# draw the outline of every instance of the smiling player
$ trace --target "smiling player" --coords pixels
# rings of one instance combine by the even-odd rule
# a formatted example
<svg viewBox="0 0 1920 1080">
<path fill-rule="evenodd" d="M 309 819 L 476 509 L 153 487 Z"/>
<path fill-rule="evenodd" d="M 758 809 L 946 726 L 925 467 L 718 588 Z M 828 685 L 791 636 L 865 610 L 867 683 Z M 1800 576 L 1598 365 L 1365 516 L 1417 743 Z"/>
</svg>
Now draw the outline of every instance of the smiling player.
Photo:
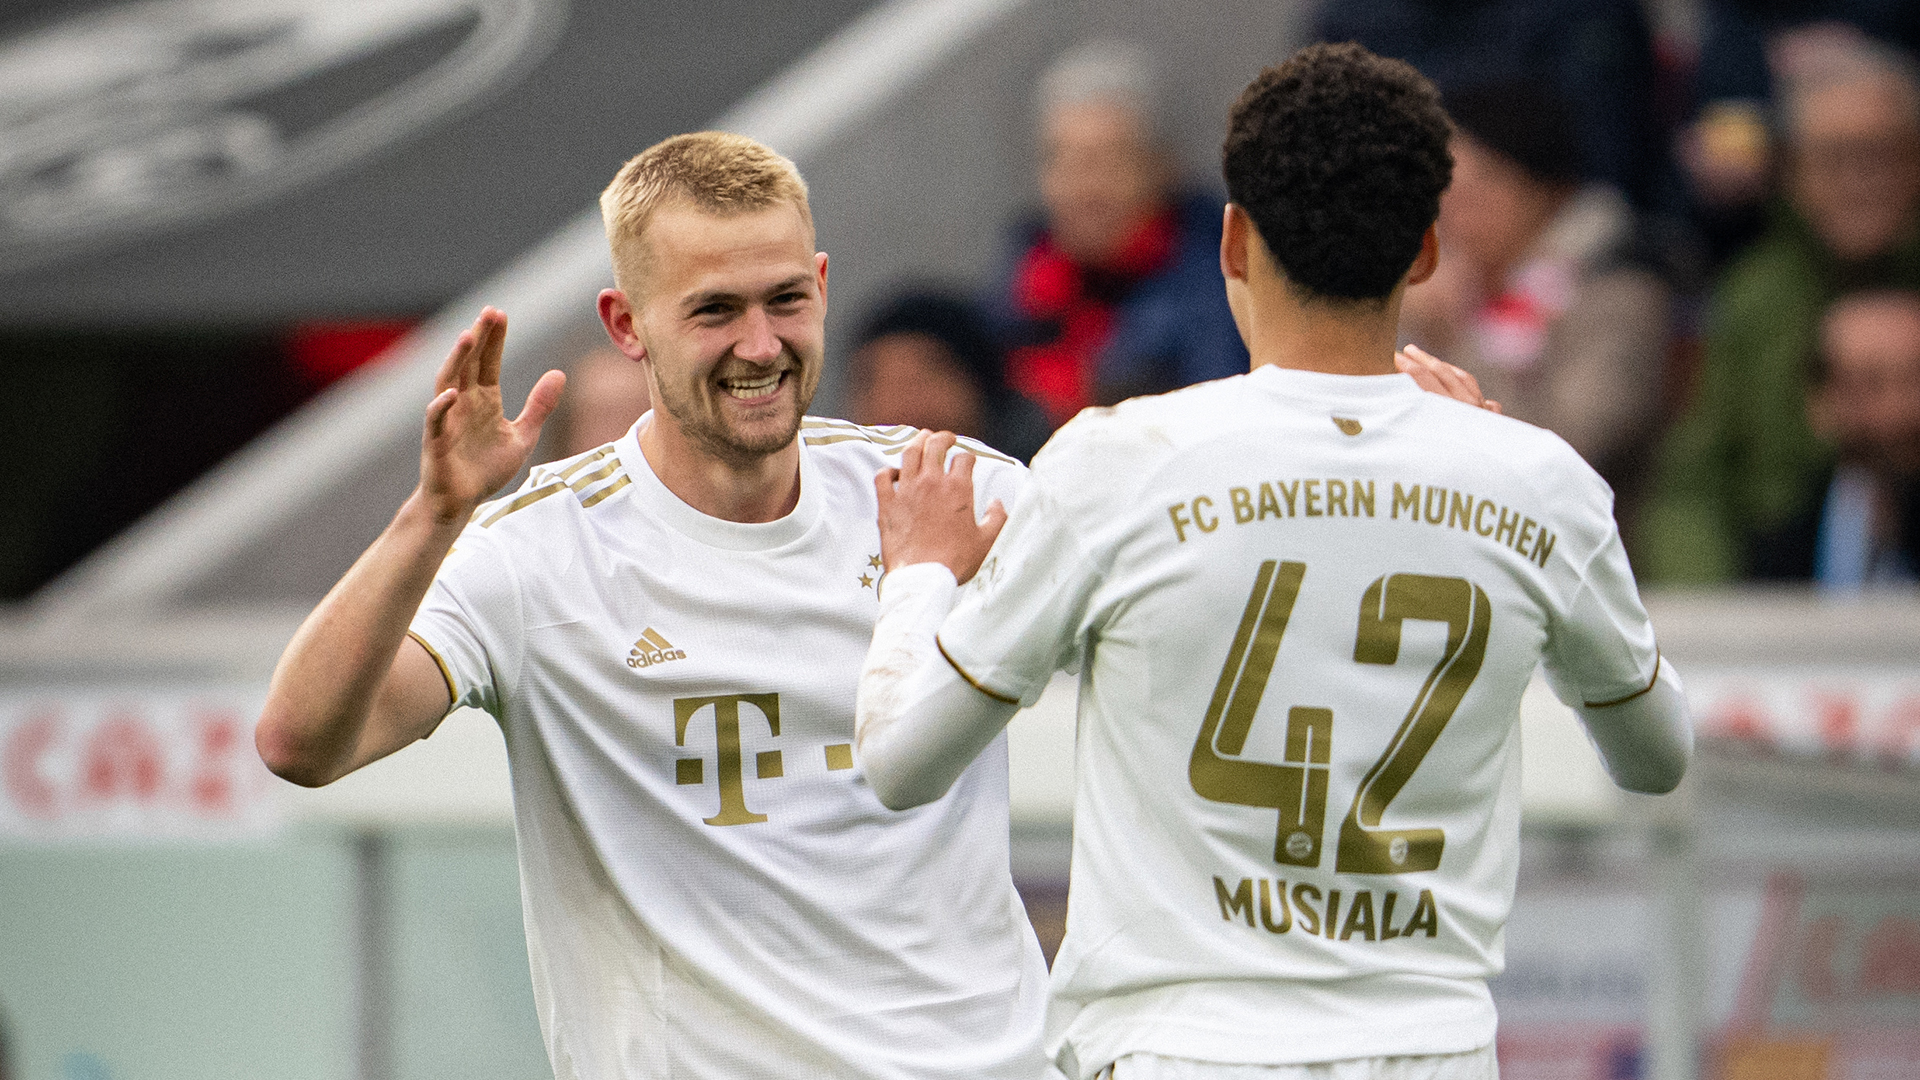
<svg viewBox="0 0 1920 1080">
<path fill-rule="evenodd" d="M 704 132 L 666 140 L 626 163 L 601 199 L 619 287 L 601 293 L 598 308 L 611 342 L 646 371 L 655 408 L 624 437 L 582 456 L 538 467 L 514 495 L 481 504 L 522 465 L 561 389 L 555 372 L 538 382 L 519 420 L 505 420 L 497 387 L 505 317 L 485 311 L 442 368 L 423 439 L 420 485 L 390 526 L 305 623 L 281 660 L 257 734 L 262 756 L 279 775 L 321 785 L 429 734 L 453 705 L 477 706 L 500 721 L 508 742 L 534 996 L 559 1080 L 715 1077 L 1029 1080 L 1041 1075 L 1042 957 L 1010 878 L 1007 773 L 1003 740 L 934 804 L 901 816 L 876 800 L 852 752 L 854 689 L 875 616 L 879 555 L 872 476 L 912 433 L 803 417 L 821 375 L 828 256 L 816 252 L 805 187 L 790 162 L 744 137 Z M 1011 501 L 1024 470 L 972 444 L 983 497 Z"/>
</svg>

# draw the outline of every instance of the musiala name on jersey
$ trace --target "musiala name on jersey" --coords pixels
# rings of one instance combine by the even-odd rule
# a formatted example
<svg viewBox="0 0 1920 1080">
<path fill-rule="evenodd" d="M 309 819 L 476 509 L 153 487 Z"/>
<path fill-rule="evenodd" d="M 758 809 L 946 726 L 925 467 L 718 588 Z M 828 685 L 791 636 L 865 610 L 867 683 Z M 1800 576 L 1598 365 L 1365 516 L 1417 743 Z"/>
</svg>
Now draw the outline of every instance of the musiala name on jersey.
<svg viewBox="0 0 1920 1080">
<path fill-rule="evenodd" d="M 1336 940 L 1386 941 L 1397 938 L 1436 937 L 1438 932 L 1438 911 L 1432 891 L 1423 889 L 1412 898 L 1410 909 L 1399 891 L 1384 891 L 1376 907 L 1374 890 L 1356 890 L 1344 904 L 1341 889 L 1322 890 L 1313 884 L 1295 883 L 1290 887 L 1286 879 L 1242 878 L 1232 886 L 1217 874 L 1212 880 L 1221 919 L 1231 923 L 1244 919 L 1247 926 L 1276 934 L 1296 933 Z"/>
<path fill-rule="evenodd" d="M 1377 483 L 1372 479 L 1298 478 L 1227 487 L 1224 499 L 1201 493 L 1166 507 L 1177 540 L 1182 543 L 1217 531 L 1223 524 L 1254 525 L 1273 519 L 1324 518 L 1368 518 L 1459 530 L 1505 546 L 1544 569 L 1558 539 L 1540 520 L 1519 510 L 1473 494 L 1436 485 L 1392 483 L 1384 508 L 1379 505 Z"/>
</svg>

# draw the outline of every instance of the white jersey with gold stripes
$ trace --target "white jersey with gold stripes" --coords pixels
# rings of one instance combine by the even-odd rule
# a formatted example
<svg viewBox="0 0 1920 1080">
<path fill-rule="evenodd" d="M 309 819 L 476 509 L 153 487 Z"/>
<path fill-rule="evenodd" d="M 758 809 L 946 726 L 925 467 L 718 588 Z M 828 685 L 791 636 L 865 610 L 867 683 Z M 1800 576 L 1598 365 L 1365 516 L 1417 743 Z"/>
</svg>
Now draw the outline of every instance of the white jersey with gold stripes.
<svg viewBox="0 0 1920 1080">
<path fill-rule="evenodd" d="M 1421 391 L 1406 375 L 1347 377 L 1262 366 L 1250 374 L 1081 414 L 1043 450 L 1004 534 L 939 631 L 941 650 L 974 685 L 1005 700 L 1033 701 L 1057 667 L 1082 671 L 1073 862 L 1067 933 L 1054 969 L 1050 1045 L 1068 1076 L 1084 1076 L 1131 1052 L 1215 1062 L 1281 1064 L 1472 1051 L 1491 1042 L 1496 1017 L 1484 981 L 1499 970 L 1519 851 L 1517 705 L 1537 663 L 1567 702 L 1602 703 L 1636 694 L 1656 676 L 1658 654 L 1611 516 L 1611 492 L 1562 440 L 1546 431 Z"/>
<path fill-rule="evenodd" d="M 914 432 L 808 418 L 801 431 L 801 494 L 795 511 L 774 523 L 740 524 L 704 516 L 676 498 L 651 472 L 632 433 L 589 454 L 535 469 L 519 492 L 481 508 L 444 565 L 411 629 L 441 662 L 457 704 L 484 709 L 499 720 L 508 741 L 531 967 L 544 1035 L 559 1080 L 637 1080 L 668 1077 L 1031 1078 L 1042 1074 L 1043 959 L 1010 878 L 1006 740 L 996 742 L 941 801 L 901 814 L 884 809 L 869 789 L 852 749 L 856 684 L 876 615 L 880 564 L 873 478 Z M 1017 463 L 974 443 L 978 495 L 1012 504 L 1026 472 Z"/>
</svg>

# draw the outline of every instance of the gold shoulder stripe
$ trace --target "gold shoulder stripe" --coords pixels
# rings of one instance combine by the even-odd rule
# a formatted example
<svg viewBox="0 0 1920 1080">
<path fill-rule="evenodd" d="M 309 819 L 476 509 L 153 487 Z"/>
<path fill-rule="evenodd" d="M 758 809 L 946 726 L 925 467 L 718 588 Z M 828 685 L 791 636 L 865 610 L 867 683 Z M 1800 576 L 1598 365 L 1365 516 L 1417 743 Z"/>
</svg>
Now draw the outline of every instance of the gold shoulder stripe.
<svg viewBox="0 0 1920 1080">
<path fill-rule="evenodd" d="M 611 475 L 621 466 L 618 460 L 607 462 L 599 468 L 573 479 L 569 485 L 576 493 L 582 492 L 594 483 Z"/>
<path fill-rule="evenodd" d="M 870 431 L 889 435 L 904 432 L 910 433 L 918 429 L 902 424 L 862 425 L 839 418 L 809 416 L 804 418 L 801 427 L 806 428 L 831 428 Z"/>
<path fill-rule="evenodd" d="M 957 445 L 978 457 L 999 461 L 1010 464 L 1021 464 L 1013 458 L 997 451 L 977 440 L 969 437 L 961 437 Z"/>
<path fill-rule="evenodd" d="M 851 432 L 826 435 L 803 436 L 803 442 L 807 445 L 826 445 L 853 440 L 866 441 L 870 443 L 875 441 L 864 434 Z M 896 452 L 900 447 L 884 448 L 889 452 Z"/>
<path fill-rule="evenodd" d="M 569 489 L 564 483 L 555 482 L 547 486 L 534 489 L 519 496 L 481 523 L 482 527 L 489 527 L 511 514 L 545 498 Z"/>
<path fill-rule="evenodd" d="M 1626 703 L 1642 696 L 1651 691 L 1657 682 L 1663 657 L 1657 652 L 1653 676 L 1645 686 L 1622 697 L 1604 702 L 1583 702 L 1583 708 L 1603 708 L 1615 706 Z"/>
<path fill-rule="evenodd" d="M 613 453 L 614 445 L 610 443 L 576 461 L 565 469 L 560 471 L 556 475 L 557 479 L 566 480 L 589 465 Z"/>
<path fill-rule="evenodd" d="M 818 432 L 834 432 L 854 435 L 878 443 L 904 443 L 910 441 L 921 430 L 908 425 L 863 426 L 840 420 L 815 420 L 802 423 L 802 429 Z"/>
<path fill-rule="evenodd" d="M 902 451 L 911 438 L 893 442 L 884 441 L 862 432 L 841 432 L 843 433 L 803 436 L 803 442 L 809 446 L 824 445 L 853 440 L 865 441 L 880 447 L 883 454 L 892 455 Z M 1020 464 L 1015 459 L 1000 453 L 972 439 L 965 439 L 956 444 L 961 449 L 979 458 L 989 459 L 1011 464 Z"/>
<path fill-rule="evenodd" d="M 441 655 L 423 638 L 417 633 L 409 629 L 407 635 L 420 645 L 433 660 L 443 678 L 449 694 L 449 709 L 460 697 L 449 667 Z"/>
<path fill-rule="evenodd" d="M 614 481 L 593 494 L 581 500 L 581 507 L 590 508 L 631 484 L 631 477 L 623 474 Z"/>
<path fill-rule="evenodd" d="M 977 690 L 994 700 L 1005 704 L 1018 705 L 1019 699 L 998 692 L 988 687 L 976 679 L 956 662 L 936 636 L 936 645 L 943 657 L 966 682 Z"/>
</svg>

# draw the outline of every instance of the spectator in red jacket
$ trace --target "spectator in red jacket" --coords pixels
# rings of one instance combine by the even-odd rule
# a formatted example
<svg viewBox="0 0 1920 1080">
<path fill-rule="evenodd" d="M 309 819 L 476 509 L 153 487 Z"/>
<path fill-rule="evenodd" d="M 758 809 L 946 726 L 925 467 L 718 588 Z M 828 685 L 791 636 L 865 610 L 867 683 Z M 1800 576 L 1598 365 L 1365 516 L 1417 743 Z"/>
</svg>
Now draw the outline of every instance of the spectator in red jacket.
<svg viewBox="0 0 1920 1080">
<path fill-rule="evenodd" d="M 1021 226 L 990 308 L 1010 347 L 1007 367 L 1010 384 L 1042 406 L 1055 426 L 1082 408 L 1247 371 L 1247 356 L 1233 323 L 1217 267 L 1223 199 L 1177 190 L 1174 167 L 1158 133 L 1151 63 L 1142 50 L 1128 45 L 1098 42 L 1072 51 L 1057 61 L 1042 80 L 1040 119 L 1042 213 Z"/>
</svg>

